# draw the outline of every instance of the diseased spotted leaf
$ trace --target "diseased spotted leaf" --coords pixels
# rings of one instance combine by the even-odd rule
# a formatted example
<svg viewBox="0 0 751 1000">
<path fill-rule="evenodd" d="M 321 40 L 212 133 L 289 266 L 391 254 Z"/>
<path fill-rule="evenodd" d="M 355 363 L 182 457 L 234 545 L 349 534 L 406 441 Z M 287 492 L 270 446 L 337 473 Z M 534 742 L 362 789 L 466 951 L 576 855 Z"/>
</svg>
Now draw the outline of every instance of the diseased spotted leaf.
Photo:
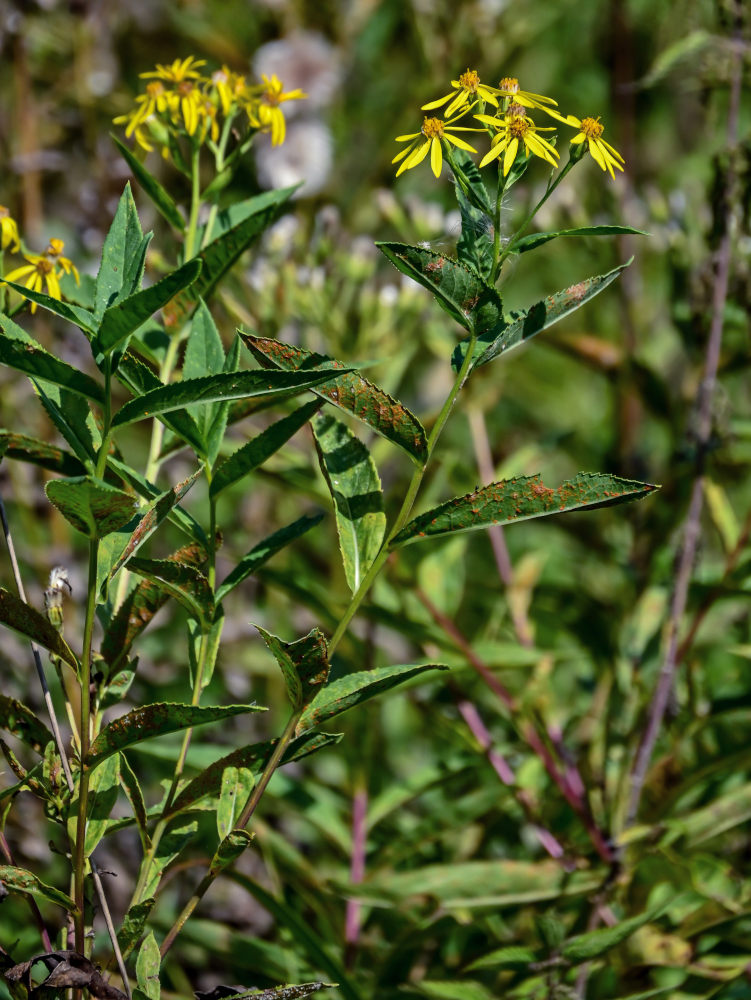
<svg viewBox="0 0 751 1000">
<path fill-rule="evenodd" d="M 140 938 L 149 915 L 155 903 L 154 897 L 145 899 L 140 903 L 133 905 L 125 914 L 122 925 L 117 935 L 118 942 L 124 958 L 128 957 Z"/>
<path fill-rule="evenodd" d="M 235 861 L 247 848 L 252 842 L 254 835 L 242 829 L 235 829 L 228 832 L 219 845 L 210 864 L 210 871 L 212 875 L 217 875 Z M 239 802 L 238 811 L 243 808 L 244 802 Z"/>
<path fill-rule="evenodd" d="M 72 304 L 63 302 L 45 293 L 27 287 L 18 283 L 2 279 L 7 286 L 18 292 L 21 296 L 34 302 L 56 315 L 76 325 L 87 334 L 92 335 L 96 333 L 96 320 L 93 314 L 86 309 Z"/>
<path fill-rule="evenodd" d="M 53 740 L 53 735 L 46 725 L 34 715 L 29 708 L 19 701 L 6 695 L 0 694 L 0 728 L 8 732 L 37 752 L 41 754 L 48 743 Z"/>
<path fill-rule="evenodd" d="M 149 931 L 142 943 L 136 962 L 136 975 L 139 988 L 149 1000 L 160 1000 L 160 980 L 159 976 L 161 964 L 160 952 L 153 931 Z"/>
<path fill-rule="evenodd" d="M 8 865 L 0 865 L 0 883 L 8 892 L 30 895 L 38 899 L 53 903 L 62 907 L 72 913 L 78 912 L 73 900 L 61 891 L 42 882 L 36 875 L 22 868 Z"/>
<path fill-rule="evenodd" d="M 207 578 L 197 568 L 171 560 L 153 560 L 135 557 L 128 562 L 129 570 L 157 583 L 159 587 L 166 591 L 187 609 L 189 613 L 207 626 L 213 619 L 215 604 L 213 595 Z"/>
<path fill-rule="evenodd" d="M 30 640 L 35 642 L 60 658 L 76 671 L 78 670 L 78 663 L 74 654 L 61 635 L 50 623 L 47 618 L 4 588 L 0 587 L 0 623 Z"/>
<path fill-rule="evenodd" d="M 352 592 L 356 592 L 380 550 L 386 529 L 386 518 L 379 475 L 368 450 L 344 423 L 327 414 L 322 414 L 313 420 L 313 429 L 320 466 L 333 500 L 338 536 L 347 582 Z"/>
<path fill-rule="evenodd" d="M 148 827 L 146 807 L 140 784 L 125 754 L 121 752 L 118 756 L 120 764 L 119 772 L 120 782 L 129 801 L 139 834 L 144 854 L 149 850 L 151 843 Z"/>
<path fill-rule="evenodd" d="M 275 340 L 258 337 L 241 332 L 241 337 L 261 365 L 267 368 L 289 371 L 312 371 L 329 372 L 336 376 L 312 388 L 317 395 L 364 422 L 374 430 L 406 451 L 417 464 L 423 464 L 427 457 L 427 439 L 421 423 L 406 407 L 358 373 L 349 371 L 343 363 Z"/>
<path fill-rule="evenodd" d="M 75 476 L 85 474 L 86 468 L 79 458 L 67 450 L 26 435 L 5 430 L 0 430 L 0 449 L 7 458 L 24 461 L 41 467 L 64 476 Z"/>
<path fill-rule="evenodd" d="M 52 480 L 46 484 L 45 491 L 49 500 L 76 529 L 90 538 L 101 538 L 123 526 L 133 517 L 137 504 L 133 496 L 90 476 L 79 476 L 66 479 Z"/>
<path fill-rule="evenodd" d="M 84 372 L 55 357 L 38 345 L 23 343 L 0 336 L 0 363 L 5 365 L 30 377 L 46 381 L 101 404 L 104 400 L 104 391 L 101 385 Z"/>
<path fill-rule="evenodd" d="M 566 481 L 556 488 L 550 488 L 543 485 L 540 475 L 521 477 L 489 485 L 462 497 L 453 499 L 415 518 L 392 540 L 395 546 L 407 544 L 429 537 L 436 537 L 455 532 L 485 528 L 493 524 L 504 524 L 564 512 L 609 506 L 642 498 L 655 490 L 656 486 L 599 473 L 579 473 L 574 479 Z"/>
<path fill-rule="evenodd" d="M 155 703 L 135 709 L 105 726 L 92 743 L 86 764 L 91 770 L 113 754 L 143 740 L 217 721 L 241 714 L 264 711 L 264 707 L 253 704 L 222 706 L 199 706 L 171 703 Z"/>
<path fill-rule="evenodd" d="M 238 992 L 237 987 L 218 986 L 209 991 L 196 991 L 195 995 L 198 1000 L 301 1000 L 323 989 L 334 988 L 337 984 L 331 984 L 320 982 L 311 982 L 302 984 L 288 985 L 260 990 L 254 988 Z"/>
<path fill-rule="evenodd" d="M 288 643 L 255 624 L 255 626 L 280 666 L 290 701 L 295 710 L 303 708 L 310 703 L 328 679 L 329 667 L 327 647 L 325 636 L 318 628 L 314 628 L 305 636 L 298 640 Z"/>
<path fill-rule="evenodd" d="M 238 818 L 255 784 L 255 779 L 251 770 L 246 767 L 226 766 L 222 775 L 216 814 L 217 830 L 221 841 L 225 840 L 234 829 Z"/>
<path fill-rule="evenodd" d="M 448 670 L 446 666 L 439 664 L 403 665 L 383 667 L 344 675 L 326 685 L 306 708 L 296 729 L 301 732 L 326 721 L 369 699 L 385 692 L 429 670 Z"/>
</svg>

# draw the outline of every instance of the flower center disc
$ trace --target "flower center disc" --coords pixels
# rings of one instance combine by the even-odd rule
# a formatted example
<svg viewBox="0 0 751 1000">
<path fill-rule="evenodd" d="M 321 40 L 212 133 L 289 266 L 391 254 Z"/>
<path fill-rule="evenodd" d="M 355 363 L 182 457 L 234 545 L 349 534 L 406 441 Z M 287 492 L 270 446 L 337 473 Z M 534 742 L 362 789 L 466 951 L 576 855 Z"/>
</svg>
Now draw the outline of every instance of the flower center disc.
<svg viewBox="0 0 751 1000">
<path fill-rule="evenodd" d="M 581 121 L 581 129 L 588 138 L 597 139 L 603 134 L 603 126 L 598 119 L 587 117 Z"/>
<path fill-rule="evenodd" d="M 530 127 L 530 123 L 525 117 L 519 116 L 513 116 L 508 123 L 508 130 L 509 134 L 518 139 L 523 138 Z"/>
<path fill-rule="evenodd" d="M 476 71 L 472 70 L 468 70 L 459 76 L 459 82 L 464 89 L 473 93 L 477 93 L 477 88 L 480 82 L 480 78 Z"/>
<path fill-rule="evenodd" d="M 444 124 L 442 120 L 437 118 L 431 118 L 425 117 L 422 128 L 422 132 L 426 137 L 430 139 L 443 136 Z"/>
<path fill-rule="evenodd" d="M 504 78 L 499 82 L 499 87 L 502 91 L 515 94 L 519 91 L 519 82 L 517 78 Z"/>
</svg>

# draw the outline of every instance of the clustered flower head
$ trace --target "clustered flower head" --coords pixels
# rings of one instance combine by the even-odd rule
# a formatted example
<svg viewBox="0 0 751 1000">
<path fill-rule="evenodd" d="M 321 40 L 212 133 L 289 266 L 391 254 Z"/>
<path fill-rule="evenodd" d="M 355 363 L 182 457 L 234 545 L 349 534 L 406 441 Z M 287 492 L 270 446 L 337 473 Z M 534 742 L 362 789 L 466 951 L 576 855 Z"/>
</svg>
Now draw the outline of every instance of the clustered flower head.
<svg viewBox="0 0 751 1000">
<path fill-rule="evenodd" d="M 52 238 L 42 254 L 24 252 L 23 256 L 27 263 L 13 269 L 3 276 L 2 280 L 10 282 L 22 282 L 27 289 L 37 292 L 45 290 L 48 295 L 58 300 L 63 298 L 60 282 L 63 275 L 71 274 L 79 285 L 80 281 L 78 270 L 70 259 L 63 255 L 64 241 L 58 238 Z M 2 235 L 0 242 L 3 249 L 10 245 L 11 239 L 6 242 L 6 236 L 11 236 L 15 245 L 10 248 L 14 252 L 18 252 L 21 247 L 17 225 L 4 207 L 0 205 L 0 231 Z M 32 301 L 31 311 L 36 312 L 37 303 Z"/>
<path fill-rule="evenodd" d="M 270 132 L 273 146 L 284 142 L 286 128 L 284 114 L 279 105 L 287 101 L 306 98 L 306 94 L 300 89 L 285 92 L 283 83 L 274 75 L 270 78 L 264 75 L 258 84 L 224 66 L 207 76 L 204 71 L 205 61 L 189 56 L 182 60 L 176 59 L 169 65 L 157 64 L 155 69 L 139 75 L 148 82 L 144 92 L 136 98 L 134 107 L 128 112 L 115 118 L 113 123 L 125 126 L 126 137 L 132 137 L 145 151 L 152 151 L 156 142 L 166 159 L 172 154 L 170 140 L 186 136 L 196 145 L 218 143 L 223 128 L 242 118 L 245 122 L 245 132 Z"/>
<path fill-rule="evenodd" d="M 432 170 L 437 178 L 440 174 L 444 152 L 450 155 L 450 144 L 472 152 L 477 151 L 454 133 L 463 131 L 488 132 L 491 137 L 491 148 L 478 163 L 481 168 L 496 159 L 505 178 L 522 151 L 525 157 L 536 156 L 554 167 L 558 165 L 560 155 L 555 145 L 555 136 L 545 137 L 541 133 L 555 133 L 555 126 L 542 126 L 530 116 L 530 112 L 540 113 L 578 131 L 571 139 L 573 160 L 581 158 L 584 143 L 598 166 L 614 177 L 614 168 L 623 171 L 624 160 L 616 150 L 602 138 L 603 128 L 599 118 L 586 117 L 581 119 L 574 115 L 564 116 L 557 111 L 557 103 L 550 97 L 522 90 L 516 78 L 505 77 L 494 87 L 481 83 L 478 73 L 470 69 L 451 82 L 452 90 L 441 98 L 423 105 L 422 111 L 433 111 L 445 106 L 445 118 L 425 117 L 420 132 L 395 137 L 397 142 L 411 142 L 394 157 L 392 163 L 400 163 L 397 175 L 418 165 L 430 150 Z M 467 127 L 454 124 L 474 111 L 474 119 L 482 123 L 485 128 Z M 486 105 L 491 105 L 491 114 L 486 113 Z"/>
</svg>

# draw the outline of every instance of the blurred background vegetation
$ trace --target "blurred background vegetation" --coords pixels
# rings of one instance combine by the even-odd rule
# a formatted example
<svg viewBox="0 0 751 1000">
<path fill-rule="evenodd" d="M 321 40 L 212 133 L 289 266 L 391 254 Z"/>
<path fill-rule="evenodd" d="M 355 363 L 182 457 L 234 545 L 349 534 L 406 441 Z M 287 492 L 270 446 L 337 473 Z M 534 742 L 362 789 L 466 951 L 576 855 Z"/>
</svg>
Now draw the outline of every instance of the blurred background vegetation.
<svg viewBox="0 0 751 1000">
<path fill-rule="evenodd" d="M 553 483 L 583 468 L 662 483 L 662 492 L 638 505 L 568 516 L 406 549 L 382 577 L 334 661 L 338 672 L 429 658 L 452 664 L 453 672 L 345 717 L 340 746 L 275 776 L 256 823 L 257 847 L 206 899 L 166 962 L 163 986 L 183 995 L 224 982 L 261 986 L 327 977 L 347 999 L 395 997 L 589 996 L 751 997 L 751 882 L 748 878 L 751 807 L 751 630 L 749 626 L 751 398 L 748 392 L 751 111 L 745 89 L 738 148 L 729 153 L 725 137 L 733 46 L 739 46 L 748 82 L 750 24 L 732 41 L 733 5 L 709 0 L 322 0 L 129 0 L 128 4 L 0 0 L 0 195 L 35 250 L 57 235 L 83 274 L 96 272 L 100 248 L 129 171 L 107 134 L 141 88 L 138 73 L 191 54 L 238 71 L 277 72 L 288 88 L 301 86 L 311 97 L 288 111 L 288 142 L 276 151 L 262 144 L 227 200 L 307 177 L 295 204 L 239 266 L 213 313 L 227 340 L 237 324 L 348 360 L 371 361 L 370 376 L 430 421 L 448 390 L 455 328 L 419 287 L 401 279 L 372 246 L 375 238 L 422 242 L 452 254 L 460 224 L 447 174 L 437 183 L 425 165 L 394 181 L 394 136 L 419 129 L 422 104 L 448 91 L 449 80 L 470 66 L 488 83 L 516 75 L 524 88 L 555 97 L 564 113 L 600 116 L 627 169 L 613 182 L 587 158 L 544 208 L 536 229 L 619 222 L 649 231 L 642 237 L 556 242 L 512 268 L 501 291 L 515 308 L 636 256 L 622 278 L 591 304 L 512 357 L 480 370 L 447 430 L 421 502 L 427 506 L 491 480 L 538 472 Z M 275 711 L 222 733 L 223 748 L 195 739 L 189 763 L 203 767 L 233 744 L 275 735 L 285 717 L 282 686 L 249 621 L 289 637 L 316 624 L 331 631 L 347 598 L 331 517 L 234 594 L 212 693 L 215 700 L 255 698 Z M 711 316 L 714 253 L 730 214 L 734 248 L 698 557 L 691 588 L 677 683 L 647 782 L 638 827 L 610 867 L 587 835 L 587 821 L 616 839 L 623 821 L 628 772 L 664 653 L 663 638 L 683 519 L 695 472 L 694 411 Z M 301 434 L 250 482 L 231 491 L 221 515 L 225 550 L 239 555 L 278 526 L 328 502 L 308 438 Z M 65 626 L 74 637 L 81 620 L 86 554 L 43 496 L 44 470 L 4 461 L 0 478 L 32 602 L 38 606 L 52 565 L 67 565 L 75 587 Z M 145 644 L 131 702 L 185 698 L 187 662 L 182 614 L 175 608 L 156 619 Z M 562 939 L 662 905 L 664 911 L 587 971 L 556 961 Z M 6 831 L 19 859 L 52 880 L 64 878 L 65 861 L 50 855 L 42 811 L 21 797 Z M 2 375 L 1 426 L 49 438 L 53 433 L 24 380 Z M 564 771 L 585 781 L 592 816 L 581 820 L 522 736 L 533 722 Z M 153 921 L 158 931 L 168 928 L 211 850 L 199 838 L 162 893 Z M 0 656 L 2 691 L 37 705 L 26 650 L 4 634 Z M 133 876 L 135 834 L 110 838 L 108 891 L 120 917 Z M 7 900 L 0 910 L 0 942 L 24 957 L 38 948 L 24 908 Z M 136 763 L 153 802 L 178 745 L 167 738 L 142 747 Z M 349 901 L 353 803 L 367 808 L 367 851 L 359 907 Z M 39 312 L 33 334 L 74 364 L 86 357 L 78 333 Z M 387 493 L 396 507 L 411 470 L 387 443 L 371 442 Z M 149 265 L 153 276 L 177 254 L 166 226 L 142 198 L 142 223 L 157 232 Z M 546 172 L 534 163 L 513 203 L 520 219 L 545 188 Z M 469 968 L 491 951 L 509 946 L 534 949 L 535 956 Z M 518 702 L 515 717 L 476 672 L 479 663 Z M 539 831 L 551 832 L 564 857 L 548 858 Z M 264 425 L 262 413 L 233 433 L 239 442 Z M 164 163 L 161 181 L 182 195 L 181 178 Z M 167 468 L 173 482 L 191 470 L 178 454 Z M 493 752 L 502 755 L 514 777 L 501 781 Z M 132 454 L 146 453 L 147 441 L 133 434 Z"/>
</svg>

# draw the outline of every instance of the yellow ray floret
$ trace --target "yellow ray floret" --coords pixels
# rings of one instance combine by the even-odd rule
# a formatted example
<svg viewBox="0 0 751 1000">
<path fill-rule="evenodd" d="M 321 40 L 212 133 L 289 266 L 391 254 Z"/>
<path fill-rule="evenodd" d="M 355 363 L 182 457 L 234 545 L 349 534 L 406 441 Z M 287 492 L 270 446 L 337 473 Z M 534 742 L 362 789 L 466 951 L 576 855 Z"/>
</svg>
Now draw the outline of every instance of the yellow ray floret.
<svg viewBox="0 0 751 1000">
<path fill-rule="evenodd" d="M 509 111 L 503 118 L 495 118 L 484 115 L 473 116 L 494 128 L 497 132 L 492 141 L 491 149 L 480 162 L 479 166 L 483 167 L 495 159 L 503 156 L 503 175 L 507 175 L 518 153 L 520 145 L 524 145 L 526 157 L 531 154 L 543 159 L 555 167 L 559 158 L 559 154 L 553 145 L 539 134 L 542 131 L 553 131 L 552 128 L 539 129 L 531 119 L 524 114 L 524 108 L 520 105 L 515 104 L 510 106 Z"/>
<path fill-rule="evenodd" d="M 43 255 L 24 254 L 27 263 L 6 274 L 3 280 L 11 282 L 23 282 L 26 288 L 33 291 L 41 291 L 44 285 L 48 295 L 58 300 L 62 300 L 62 293 L 59 282 L 62 272 L 73 275 L 78 284 L 80 275 L 70 259 L 61 255 L 65 245 L 62 240 L 53 237 Z M 36 311 L 37 303 L 32 302 L 31 309 L 32 313 Z"/>
<path fill-rule="evenodd" d="M 446 117 L 451 118 L 458 109 L 469 101 L 476 101 L 478 98 L 497 107 L 498 102 L 495 96 L 495 89 L 482 84 L 476 71 L 467 69 L 465 73 L 461 74 L 458 80 L 451 80 L 452 91 L 438 99 L 422 106 L 422 110 L 434 110 L 441 107 L 449 101 L 452 101 L 445 110 Z"/>
<path fill-rule="evenodd" d="M 477 152 L 474 148 L 453 133 L 458 132 L 475 132 L 483 130 L 475 128 L 453 126 L 452 123 L 463 117 L 471 106 L 462 106 L 458 114 L 446 120 L 425 116 L 420 132 L 395 137 L 397 142 L 410 142 L 409 146 L 394 157 L 392 163 L 402 161 L 396 176 L 422 162 L 430 150 L 431 158 L 431 167 L 436 178 L 440 176 L 443 158 L 442 141 L 471 152 Z"/>
<path fill-rule="evenodd" d="M 246 108 L 249 120 L 254 127 L 271 132 L 272 146 L 277 146 L 283 143 L 286 133 L 286 124 L 284 114 L 279 105 L 286 101 L 307 98 L 306 94 L 299 88 L 288 92 L 284 91 L 283 84 L 274 73 L 270 78 L 263 73 L 262 78 L 263 83 L 257 87 L 251 88 L 252 98 L 247 104 Z"/>
<path fill-rule="evenodd" d="M 560 120 L 565 121 L 553 108 L 557 107 L 556 101 L 546 96 L 522 90 L 517 78 L 509 77 L 503 77 L 494 92 L 499 96 L 525 108 L 536 108 Z"/>
<path fill-rule="evenodd" d="M 614 179 L 615 176 L 613 168 L 623 171 L 624 158 L 609 144 L 601 137 L 604 129 L 598 118 L 587 117 L 580 119 L 573 115 L 569 115 L 566 120 L 568 124 L 580 130 L 571 141 L 572 146 L 587 141 L 589 150 L 593 158 L 603 171 L 607 170 Z"/>
<path fill-rule="evenodd" d="M 11 217 L 8 209 L 4 206 L 0 204 L 0 251 L 10 248 L 12 252 L 17 252 L 20 247 L 20 242 L 17 222 Z"/>
</svg>

